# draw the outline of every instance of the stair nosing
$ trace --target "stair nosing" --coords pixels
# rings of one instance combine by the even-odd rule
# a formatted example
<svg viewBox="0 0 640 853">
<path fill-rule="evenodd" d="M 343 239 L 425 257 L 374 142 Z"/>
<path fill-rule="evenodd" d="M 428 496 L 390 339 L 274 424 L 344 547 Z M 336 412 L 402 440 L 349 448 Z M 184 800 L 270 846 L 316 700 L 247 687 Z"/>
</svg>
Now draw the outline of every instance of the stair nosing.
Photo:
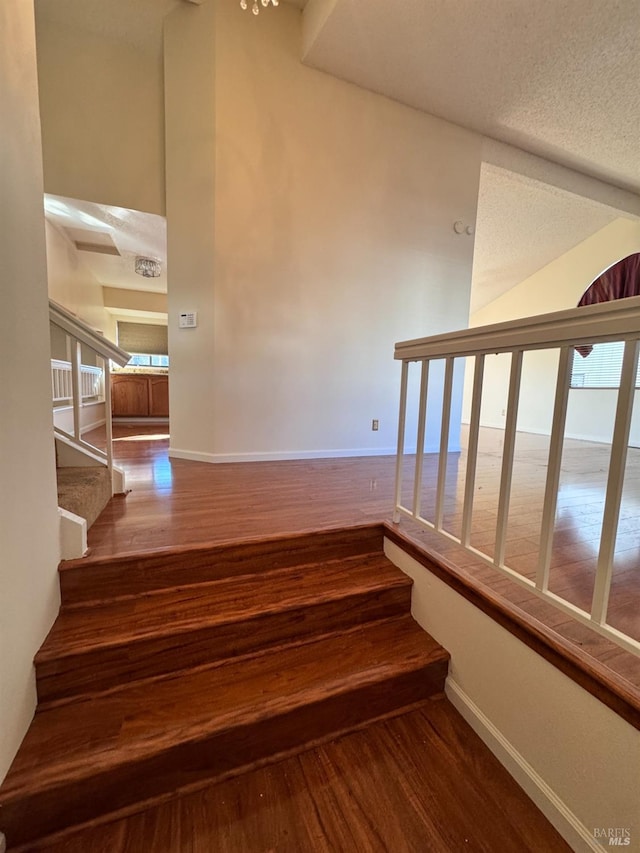
<svg viewBox="0 0 640 853">
<path fill-rule="evenodd" d="M 244 579 L 259 576 L 267 577 L 273 573 L 283 573 L 308 568 L 315 565 L 331 565 L 344 562 L 353 562 L 374 557 L 390 562 L 382 551 L 368 551 L 360 554 L 326 560 L 302 562 L 294 565 L 265 570 L 250 570 L 238 574 L 226 575 L 209 580 L 180 584 L 169 584 L 163 587 L 153 587 L 147 590 L 103 598 L 88 599 L 69 603 L 62 603 L 60 613 L 107 606 L 113 603 L 167 594 L 168 590 L 182 590 L 235 581 L 240 582 Z M 408 583 L 412 583 L 410 577 Z"/>
<path fill-rule="evenodd" d="M 150 675 L 143 676 L 124 683 L 119 683 L 93 691 L 75 693 L 39 702 L 35 714 L 44 712 L 77 702 L 93 701 L 112 695 L 125 692 L 134 686 L 150 685 L 167 681 L 190 674 L 195 674 L 252 659 L 256 659 L 298 647 L 309 645 L 338 637 L 357 633 L 363 629 L 394 622 L 411 617 L 407 612 L 393 614 L 379 618 L 369 620 L 365 623 L 355 624 L 348 628 L 338 628 L 318 633 L 293 637 L 286 641 L 245 651 L 237 655 L 233 655 Z"/>
<path fill-rule="evenodd" d="M 124 760 L 108 760 L 115 750 L 109 745 L 98 754 L 89 748 L 65 766 L 64 773 L 52 773 L 48 780 L 41 767 L 38 778 L 47 780 L 33 789 L 33 769 L 25 770 L 23 783 L 12 790 L 10 774 L 7 778 L 10 787 L 1 793 L 0 805 L 15 801 L 36 790 L 43 793 L 69 783 L 78 782 L 85 776 L 94 776 L 121 766 L 132 765 L 154 755 L 162 754 L 180 745 L 193 744 L 270 719 L 276 718 L 282 709 L 277 706 L 282 697 L 279 695 L 252 705 L 245 704 L 240 722 L 237 716 L 218 729 L 212 725 L 216 712 L 210 712 L 207 716 L 206 730 L 202 729 L 203 721 L 191 722 L 187 725 L 174 725 L 174 734 L 182 729 L 181 736 L 164 746 L 158 743 L 158 739 L 166 736 L 167 728 L 151 737 L 143 735 L 131 738 Z M 338 696 L 413 672 L 417 672 L 434 664 L 447 662 L 451 656 L 415 623 L 412 624 L 430 640 L 431 649 L 422 649 L 413 659 L 402 658 L 394 662 L 393 672 L 381 677 L 381 671 L 389 663 L 377 661 L 338 676 L 323 672 L 317 680 L 286 694 L 288 700 L 286 714 L 309 704 L 317 704 L 329 696 Z M 413 621 L 410 616 L 405 615 L 389 621 Z M 92 697 L 73 704 L 92 703 L 100 700 Z M 317 697 L 310 703 L 304 701 L 311 691 Z M 217 719 L 224 718 L 225 712 L 218 711 Z M 136 755 L 132 755 L 133 744 L 137 744 Z M 174 673 L 165 680 L 170 680 L 181 673 Z M 48 711 L 44 711 L 39 719 L 47 716 Z M 316 641 L 318 646 L 327 638 Z M 232 661 L 222 666 L 234 666 Z M 190 729 L 192 734 L 184 736 Z M 318 685 L 324 685 L 319 692 Z"/>
<path fill-rule="evenodd" d="M 103 642 L 86 642 L 81 650 L 62 650 L 50 652 L 47 648 L 47 638 L 36 654 L 34 660 L 36 667 L 57 660 L 68 660 L 101 650 L 113 650 L 125 645 L 144 643 L 150 640 L 184 635 L 203 630 L 248 622 L 261 617 L 287 613 L 299 609 L 311 609 L 315 606 L 393 590 L 399 590 L 412 587 L 413 581 L 398 570 L 398 577 L 377 580 L 373 577 L 369 586 L 355 590 L 346 588 L 337 591 L 329 590 L 320 597 L 317 592 L 310 594 L 306 600 L 302 597 L 295 602 L 278 600 L 269 602 L 259 611 L 253 611 L 250 616 L 239 610 L 234 614 L 204 614 L 187 623 L 178 626 L 173 624 L 152 628 L 145 632 L 124 634 L 118 639 L 107 639 Z M 214 581 L 177 587 L 167 588 L 151 593 L 153 597 L 164 595 L 168 597 L 173 592 L 206 587 L 209 592 L 222 581 L 232 584 L 236 578 L 226 578 Z M 310 563 L 300 567 L 291 567 L 273 571 L 283 575 L 316 564 Z M 139 594 L 126 600 L 148 598 L 148 594 Z M 104 603 L 104 610 L 115 600 L 111 599 Z M 59 618 L 65 616 L 62 609 Z M 269 576 L 265 574 L 265 582 Z"/>
</svg>

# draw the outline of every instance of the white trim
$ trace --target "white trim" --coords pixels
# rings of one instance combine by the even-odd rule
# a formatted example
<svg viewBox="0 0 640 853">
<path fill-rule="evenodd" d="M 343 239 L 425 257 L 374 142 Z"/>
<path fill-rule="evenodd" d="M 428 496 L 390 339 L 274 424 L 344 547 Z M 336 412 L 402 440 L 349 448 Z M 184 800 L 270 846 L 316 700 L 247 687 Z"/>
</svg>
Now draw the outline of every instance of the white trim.
<svg viewBox="0 0 640 853">
<path fill-rule="evenodd" d="M 76 443 L 65 434 L 62 434 L 56 430 L 54 432 L 54 439 L 56 443 L 57 457 L 57 461 L 58 467 L 94 467 L 101 466 L 108 467 L 105 455 L 97 448 L 91 449 L 90 445 Z"/>
<path fill-rule="evenodd" d="M 445 692 L 449 700 L 534 803 L 574 850 L 585 849 L 599 853 L 605 849 L 594 837 L 592 831 L 583 824 L 566 804 L 482 711 L 452 677 L 448 676 L 445 686 Z"/>
<path fill-rule="evenodd" d="M 86 519 L 61 507 L 58 507 L 59 525 L 59 534 L 60 556 L 62 560 L 79 558 L 84 556 L 87 552 L 87 524 Z"/>
<path fill-rule="evenodd" d="M 83 422 L 81 428 L 83 433 L 90 431 L 101 426 L 105 425 L 106 421 L 105 416 L 94 421 Z M 55 415 L 59 412 L 67 411 L 72 407 L 65 407 L 64 409 L 60 408 L 54 410 L 54 422 L 55 420 Z M 104 406 L 104 402 L 100 403 L 92 404 L 90 405 L 100 405 Z"/>
<path fill-rule="evenodd" d="M 106 418 L 103 417 L 95 421 L 91 421 L 87 423 L 82 425 L 82 433 L 87 432 L 106 424 Z"/>
<path fill-rule="evenodd" d="M 131 355 L 104 337 L 85 322 L 54 301 L 49 298 L 49 318 L 52 323 L 80 342 L 85 344 L 96 353 L 106 359 L 110 359 L 121 366 L 127 364 Z"/>
<path fill-rule="evenodd" d="M 418 624 L 451 653 L 450 680 L 446 688 L 448 697 L 500 761 L 577 853 L 603 850 L 593 834 L 593 827 L 636 826 L 635 794 L 640 743 L 636 729 L 439 578 L 410 556 L 402 547 L 384 537 L 384 555 L 413 580 L 411 614 Z M 519 695 L 531 697 L 524 716 Z"/>
<path fill-rule="evenodd" d="M 396 447 L 376 448 L 367 448 L 302 451 L 279 451 L 218 454 L 185 450 L 169 447 L 169 457 L 215 464 L 222 463 L 239 462 L 282 461 L 314 459 L 377 456 L 394 456 L 396 452 Z"/>
<path fill-rule="evenodd" d="M 81 428 L 81 432 L 84 433 L 106 424 L 106 417 L 104 416 L 105 406 L 105 400 L 100 400 L 87 403 L 82 403 L 79 408 L 80 412 Z M 66 405 L 53 408 L 53 413 L 54 425 L 59 427 L 67 421 L 68 424 L 68 413 L 73 413 L 73 406 Z M 84 414 L 90 415 L 89 410 L 96 407 L 102 407 L 102 417 L 92 420 L 84 421 Z"/>
<path fill-rule="evenodd" d="M 126 474 L 125 470 L 113 464 L 112 469 L 112 494 L 126 494 L 128 490 L 126 484 Z"/>
<path fill-rule="evenodd" d="M 564 437 L 570 439 L 588 442 L 594 444 L 598 444 L 609 445 L 610 443 L 602 438 L 602 436 L 595 436 L 587 434 L 582 434 L 570 432 L 565 432 Z M 518 433 L 532 434 L 550 437 L 550 430 L 541 429 L 539 428 L 527 427 L 518 429 Z M 479 425 L 483 428 L 487 428 L 496 429 L 504 431 L 505 427 L 504 422 L 500 424 L 492 422 L 484 422 Z M 466 426 L 469 426 L 469 420 L 462 420 L 461 423 Z M 603 389 L 585 389 L 588 390 L 605 390 Z M 569 389 L 571 391 L 577 389 Z"/>
</svg>

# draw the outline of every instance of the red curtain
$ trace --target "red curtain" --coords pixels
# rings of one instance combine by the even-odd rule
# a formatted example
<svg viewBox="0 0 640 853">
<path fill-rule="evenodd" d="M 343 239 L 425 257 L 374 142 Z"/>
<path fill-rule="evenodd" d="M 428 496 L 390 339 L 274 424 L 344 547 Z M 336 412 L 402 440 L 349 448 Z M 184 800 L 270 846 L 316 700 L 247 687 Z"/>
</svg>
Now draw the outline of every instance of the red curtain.
<svg viewBox="0 0 640 853">
<path fill-rule="evenodd" d="M 625 258 L 613 265 L 592 282 L 579 301 L 578 307 L 594 304 L 640 295 L 640 253 L 635 253 Z M 592 350 L 592 345 L 576 347 L 581 356 L 587 357 Z"/>
</svg>

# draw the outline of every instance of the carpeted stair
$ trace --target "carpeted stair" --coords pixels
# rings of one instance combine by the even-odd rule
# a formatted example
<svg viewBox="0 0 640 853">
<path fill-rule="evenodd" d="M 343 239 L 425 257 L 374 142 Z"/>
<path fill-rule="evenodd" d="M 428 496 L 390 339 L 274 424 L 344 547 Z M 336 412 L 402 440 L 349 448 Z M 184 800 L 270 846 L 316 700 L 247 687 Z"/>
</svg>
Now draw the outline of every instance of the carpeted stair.
<svg viewBox="0 0 640 853">
<path fill-rule="evenodd" d="M 86 519 L 88 530 L 98 517 L 112 496 L 111 481 L 109 471 L 105 466 L 61 467 L 57 469 L 58 497 L 58 506 Z"/>
</svg>

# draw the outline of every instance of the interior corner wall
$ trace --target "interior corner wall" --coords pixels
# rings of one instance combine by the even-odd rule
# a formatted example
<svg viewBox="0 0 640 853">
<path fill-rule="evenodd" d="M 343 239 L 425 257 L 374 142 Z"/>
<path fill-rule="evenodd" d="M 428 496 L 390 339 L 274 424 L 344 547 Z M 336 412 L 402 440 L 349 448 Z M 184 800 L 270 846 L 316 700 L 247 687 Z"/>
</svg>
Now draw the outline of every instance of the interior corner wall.
<svg viewBox="0 0 640 853">
<path fill-rule="evenodd" d="M 165 20 L 164 37 L 166 186 L 167 231 L 168 337 L 170 360 L 169 404 L 171 415 L 171 456 L 181 447 L 205 453 L 213 448 L 215 355 L 214 347 L 215 187 L 215 3 L 209 2 L 202 5 L 181 4 Z M 179 329 L 178 320 L 180 313 L 197 311 L 197 327 Z"/>
<path fill-rule="evenodd" d="M 575 307 L 590 283 L 604 270 L 621 258 L 640 250 L 640 221 L 620 217 L 615 220 L 471 316 L 470 325 L 475 327 Z M 525 353 L 524 359 L 518 421 L 518 430 L 543 434 L 550 434 L 558 360 L 557 349 Z M 615 390 L 574 389 L 570 392 L 566 430 L 567 437 L 606 442 L 610 442 L 617 395 Z M 505 423 L 504 413 L 509 377 L 509 360 L 506 355 L 486 357 L 481 422 L 484 426 L 503 428 Z M 469 419 L 472 384 L 472 365 L 469 359 L 465 382 L 463 420 Z M 632 444 L 640 444 L 640 406 L 636 405 L 632 425 Z"/>
<path fill-rule="evenodd" d="M 181 8 L 167 19 L 165 66 L 167 85 L 167 199 L 169 246 L 170 348 L 172 363 L 172 453 L 215 461 L 387 453 L 395 452 L 400 370 L 392 355 L 395 341 L 467 326 L 473 240 L 453 231 L 453 221 L 475 222 L 482 142 L 476 135 L 300 64 L 301 15 L 287 4 L 255 18 L 231 2 Z M 197 99 L 201 112 L 213 114 L 205 132 L 199 115 L 193 132 L 171 129 L 184 118 L 184 100 Z M 199 239 L 187 233 L 187 223 L 196 226 L 204 189 L 215 193 L 214 217 L 208 209 Z M 181 55 L 204 63 L 181 93 L 176 86 Z M 181 228 L 187 245 L 198 242 L 191 269 L 177 258 L 176 228 Z M 199 329 L 176 332 L 177 310 L 199 311 Z M 191 392 L 177 400 L 176 378 L 190 382 Z M 215 145 L 208 148 L 204 137 L 215 128 Z M 181 218 L 172 205 L 180 192 Z M 379 420 L 379 432 L 371 432 L 371 419 Z M 180 27 L 181 41 L 170 32 Z"/>
<path fill-rule="evenodd" d="M 47 259 L 48 289 L 49 297 L 79 317 L 93 328 L 102 332 L 106 337 L 115 342 L 115 324 L 111 316 L 104 308 L 103 290 L 101 285 L 82 261 L 80 254 L 69 238 L 50 222 L 45 219 Z"/>
<path fill-rule="evenodd" d="M 37 45 L 44 164 L 44 186 L 47 193 L 164 215 L 164 126 L 162 52 L 74 28 L 72 24 L 64 27 L 47 19 L 45 4 L 36 1 Z"/>
<path fill-rule="evenodd" d="M 47 289 L 43 203 L 42 161 L 37 88 L 33 5 L 19 0 L 4 0 L 0 5 L 0 114 L 3 118 L 3 130 L 0 134 L 0 183 L 3 203 L 0 212 L 0 278 L 4 309 L 0 313 L 0 384 L 2 388 L 2 417 L 0 421 L 0 546 L 1 559 L 0 588 L 2 612 L 0 620 L 0 781 L 4 776 L 34 713 L 36 698 L 33 658 L 55 618 L 59 604 L 57 569 L 59 557 L 57 501 L 51 403 Z"/>
<path fill-rule="evenodd" d="M 631 845 L 624 849 L 637 851 L 640 826 L 638 795 L 640 788 L 640 737 L 637 729 L 613 711 L 392 543 L 385 539 L 385 555 L 413 579 L 411 613 L 419 624 L 451 653 L 451 663 L 446 685 L 446 694 L 496 756 L 577 853 L 604 851 L 606 842 L 594 838 L 595 828 L 625 827 L 631 834 Z"/>
</svg>

